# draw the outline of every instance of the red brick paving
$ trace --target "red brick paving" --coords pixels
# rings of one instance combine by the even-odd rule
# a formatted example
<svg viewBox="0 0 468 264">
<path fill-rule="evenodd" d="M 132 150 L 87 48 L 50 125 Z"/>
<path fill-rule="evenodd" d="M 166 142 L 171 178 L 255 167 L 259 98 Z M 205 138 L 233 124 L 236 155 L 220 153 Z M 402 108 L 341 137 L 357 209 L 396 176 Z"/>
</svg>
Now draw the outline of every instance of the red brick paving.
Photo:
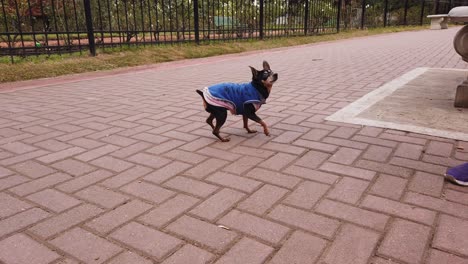
<svg viewBox="0 0 468 264">
<path fill-rule="evenodd" d="M 411 263 L 468 263 L 468 190 L 443 181 L 442 175 L 448 166 L 460 164 L 468 159 L 468 143 L 405 132 L 324 121 L 324 118 L 385 83 L 416 67 L 468 68 L 454 52 L 451 41 L 457 29 L 399 33 L 260 52 L 184 61 L 105 73 L 95 73 L 52 79 L 0 85 L 0 263 L 212 263 L 272 264 L 297 263 Z M 259 114 L 270 124 L 272 137 L 244 133 L 241 119 L 230 116 L 222 132 L 230 134 L 231 142 L 222 144 L 214 138 L 205 122 L 206 115 L 194 90 L 221 81 L 245 81 L 249 79 L 248 65 L 259 66 L 264 58 L 280 76 L 267 105 L 263 106 Z"/>
</svg>

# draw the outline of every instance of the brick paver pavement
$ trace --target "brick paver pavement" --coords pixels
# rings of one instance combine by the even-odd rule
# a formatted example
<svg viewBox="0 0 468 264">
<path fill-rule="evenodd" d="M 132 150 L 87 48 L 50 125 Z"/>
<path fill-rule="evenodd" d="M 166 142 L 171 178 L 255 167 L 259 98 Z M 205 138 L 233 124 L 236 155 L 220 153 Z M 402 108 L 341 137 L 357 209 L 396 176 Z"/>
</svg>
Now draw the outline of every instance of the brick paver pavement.
<svg viewBox="0 0 468 264">
<path fill-rule="evenodd" d="M 337 263 L 468 263 L 468 190 L 444 182 L 442 175 L 447 167 L 468 161 L 468 143 L 398 131 L 329 122 L 324 118 L 383 84 L 416 67 L 468 68 L 454 52 L 451 42 L 457 28 L 442 31 L 409 32 L 354 39 L 285 49 L 164 64 L 152 69 L 96 78 L 92 74 L 77 76 L 73 82 L 59 80 L 28 82 L 29 89 L 18 89 L 27 84 L 16 84 L 0 93 L 0 263 L 188 263 L 240 263 L 244 264 Z M 272 136 L 245 134 L 240 118 L 230 116 L 223 132 L 231 135 L 231 143 L 220 143 L 214 138 L 204 121 L 207 116 L 194 89 L 222 81 L 247 81 L 250 77 L 249 65 L 259 67 L 265 58 L 280 76 L 267 103 L 259 113 L 271 127 Z"/>
</svg>

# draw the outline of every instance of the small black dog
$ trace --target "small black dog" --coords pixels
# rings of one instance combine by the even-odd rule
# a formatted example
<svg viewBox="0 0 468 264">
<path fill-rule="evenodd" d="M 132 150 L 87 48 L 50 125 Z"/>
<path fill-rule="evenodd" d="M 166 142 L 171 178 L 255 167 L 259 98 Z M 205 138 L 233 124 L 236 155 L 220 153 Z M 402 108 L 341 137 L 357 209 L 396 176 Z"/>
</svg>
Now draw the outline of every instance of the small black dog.
<svg viewBox="0 0 468 264">
<path fill-rule="evenodd" d="M 227 117 L 227 110 L 236 115 L 242 115 L 244 127 L 248 133 L 256 133 L 256 131 L 248 128 L 248 118 L 262 125 L 265 135 L 269 136 L 269 131 L 265 122 L 254 113 L 264 104 L 270 93 L 273 85 L 278 79 L 278 74 L 273 72 L 267 62 L 263 61 L 263 70 L 259 71 L 250 66 L 253 75 L 250 83 L 239 84 L 231 83 L 221 83 L 206 88 L 202 91 L 196 90 L 198 94 L 202 96 L 205 110 L 211 114 L 206 121 L 213 129 L 212 133 L 222 141 L 226 142 L 230 140 L 229 138 L 222 138 L 219 133 L 221 128 L 225 122 Z M 216 126 L 213 125 L 213 119 L 216 119 Z"/>
</svg>

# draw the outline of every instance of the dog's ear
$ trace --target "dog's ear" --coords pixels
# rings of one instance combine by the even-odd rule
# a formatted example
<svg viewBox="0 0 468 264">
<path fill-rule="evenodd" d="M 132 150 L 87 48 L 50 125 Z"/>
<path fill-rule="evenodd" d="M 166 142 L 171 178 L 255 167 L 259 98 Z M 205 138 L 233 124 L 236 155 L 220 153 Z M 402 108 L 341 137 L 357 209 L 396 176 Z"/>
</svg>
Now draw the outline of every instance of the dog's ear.
<svg viewBox="0 0 468 264">
<path fill-rule="evenodd" d="M 251 66 L 249 66 L 252 72 L 252 75 L 254 79 L 257 77 L 258 71 L 254 68 Z"/>
<path fill-rule="evenodd" d="M 267 61 L 263 61 L 263 69 L 267 71 L 268 71 L 272 70 L 270 68 L 270 66 Z"/>
</svg>

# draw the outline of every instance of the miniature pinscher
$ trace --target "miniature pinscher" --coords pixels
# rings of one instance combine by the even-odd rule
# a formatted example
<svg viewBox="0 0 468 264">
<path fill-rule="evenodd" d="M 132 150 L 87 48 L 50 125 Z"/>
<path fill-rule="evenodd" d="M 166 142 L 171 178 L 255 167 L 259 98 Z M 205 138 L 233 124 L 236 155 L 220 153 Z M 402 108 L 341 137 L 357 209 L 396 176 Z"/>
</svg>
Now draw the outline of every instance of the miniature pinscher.
<svg viewBox="0 0 468 264">
<path fill-rule="evenodd" d="M 195 90 L 203 99 L 204 109 L 210 114 L 206 121 L 213 130 L 212 133 L 223 142 L 230 141 L 229 137 L 220 137 L 220 130 L 227 118 L 227 109 L 234 115 L 243 115 L 243 124 L 248 133 L 256 133 L 256 130 L 251 130 L 248 126 L 248 119 L 252 120 L 258 123 L 263 127 L 265 135 L 269 136 L 269 132 L 267 124 L 255 114 L 261 105 L 265 103 L 271 92 L 273 84 L 278 80 L 278 74 L 272 71 L 268 62 L 263 61 L 263 70 L 259 71 L 250 66 L 252 73 L 252 82 L 240 84 L 234 83 L 221 83 L 206 87 L 203 91 Z M 216 119 L 216 125 L 212 124 L 214 119 Z"/>
</svg>

